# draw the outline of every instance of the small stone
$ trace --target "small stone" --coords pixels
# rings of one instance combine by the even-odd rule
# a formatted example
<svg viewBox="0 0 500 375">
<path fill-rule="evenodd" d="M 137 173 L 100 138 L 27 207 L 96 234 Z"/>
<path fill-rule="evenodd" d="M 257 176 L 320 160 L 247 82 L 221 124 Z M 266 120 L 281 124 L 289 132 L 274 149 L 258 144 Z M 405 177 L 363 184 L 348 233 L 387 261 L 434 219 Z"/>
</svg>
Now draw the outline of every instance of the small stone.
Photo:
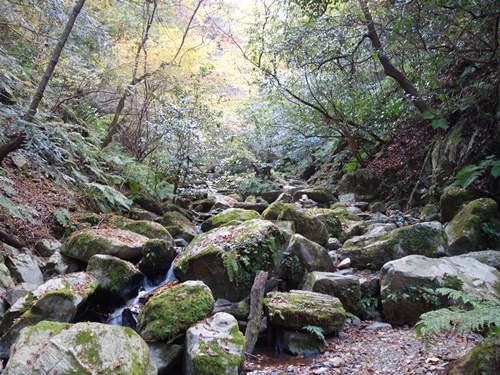
<svg viewBox="0 0 500 375">
<path fill-rule="evenodd" d="M 350 258 L 346 258 L 340 262 L 337 267 L 340 269 L 345 269 L 350 267 L 351 263 L 351 262 Z"/>
<path fill-rule="evenodd" d="M 341 367 L 345 365 L 345 361 L 341 358 L 339 357 L 335 357 L 331 359 L 326 363 L 331 367 L 336 368 L 337 368 Z"/>
<path fill-rule="evenodd" d="M 338 334 L 338 338 L 343 340 L 348 338 L 348 334 L 344 332 L 339 332 Z"/>
<path fill-rule="evenodd" d="M 329 370 L 329 368 L 327 367 L 323 367 L 316 369 L 314 372 L 315 375 L 319 375 L 327 373 Z"/>
<path fill-rule="evenodd" d="M 377 330 L 388 329 L 392 329 L 392 325 L 388 323 L 376 322 L 371 324 L 364 329 L 369 330 Z"/>
</svg>

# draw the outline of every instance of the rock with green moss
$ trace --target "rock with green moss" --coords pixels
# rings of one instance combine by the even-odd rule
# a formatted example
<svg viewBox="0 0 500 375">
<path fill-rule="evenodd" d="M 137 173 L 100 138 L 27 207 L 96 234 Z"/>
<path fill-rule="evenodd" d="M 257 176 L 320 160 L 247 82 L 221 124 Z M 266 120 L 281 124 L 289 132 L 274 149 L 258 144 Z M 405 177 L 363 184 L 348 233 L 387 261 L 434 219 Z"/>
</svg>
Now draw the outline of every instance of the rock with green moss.
<svg viewBox="0 0 500 375">
<path fill-rule="evenodd" d="M 180 280 L 201 280 L 210 287 L 216 299 L 223 298 L 235 302 L 245 298 L 250 292 L 255 277 L 261 270 L 268 271 L 272 277 L 277 274 L 283 249 L 286 239 L 280 229 L 270 221 L 257 219 L 243 222 L 241 225 L 221 227 L 197 236 L 181 254 L 174 260 L 174 272 Z"/>
<path fill-rule="evenodd" d="M 144 307 L 138 315 L 137 330 L 142 337 L 147 341 L 162 341 L 169 342 L 181 335 L 193 324 L 210 316 L 214 306 L 214 299 L 210 290 L 207 285 L 200 281 L 188 281 L 163 290 L 148 300 Z"/>
<path fill-rule="evenodd" d="M 150 197 L 143 194 L 137 194 L 131 198 L 134 204 L 135 205 L 145 210 L 149 211 L 158 215 L 163 215 L 163 209 L 162 207 L 157 201 Z"/>
<path fill-rule="evenodd" d="M 114 375 L 120 373 L 134 375 L 156 375 L 157 371 L 150 357 L 148 346 L 137 333 L 130 328 L 89 322 L 85 323 L 70 324 L 42 321 L 35 325 L 22 330 L 17 341 L 13 346 L 8 364 L 3 373 L 7 375 L 35 375 L 58 374 L 65 375 L 76 374 L 91 374 Z"/>
<path fill-rule="evenodd" d="M 146 210 L 139 208 L 135 207 L 131 207 L 128 216 L 133 220 L 141 220 L 154 221 L 158 220 L 162 217 L 161 216 Z"/>
<path fill-rule="evenodd" d="M 192 204 L 192 208 L 194 211 L 207 213 L 211 210 L 215 203 L 215 198 L 211 197 L 200 200 L 194 201 Z"/>
<path fill-rule="evenodd" d="M 342 224 L 337 214 L 334 210 L 323 208 L 314 208 L 310 209 L 306 209 L 306 212 L 318 218 L 322 222 L 323 222 L 327 230 L 330 237 L 339 238 L 342 231 Z"/>
<path fill-rule="evenodd" d="M 148 276 L 154 279 L 155 278 L 161 275 L 165 275 L 167 271 L 170 267 L 177 254 L 176 250 L 171 243 L 160 239 L 151 239 L 144 244 L 143 251 L 143 255 L 141 260 L 139 263 L 139 269 Z"/>
<path fill-rule="evenodd" d="M 2 295 L 4 294 L 10 289 L 14 286 L 14 281 L 7 266 L 5 265 L 4 258 L 0 252 L 0 294 Z"/>
<path fill-rule="evenodd" d="M 481 198 L 470 202 L 463 207 L 453 218 L 446 229 L 446 234 L 448 235 L 449 251 L 451 255 L 457 255 L 489 248 L 497 249 L 500 245 L 499 237 L 500 235 L 500 222 L 497 218 L 497 203 L 493 200 L 489 198 Z"/>
<path fill-rule="evenodd" d="M 341 260 L 348 258 L 351 260 L 351 264 L 353 268 L 378 270 L 387 262 L 413 254 L 424 255 L 430 257 L 438 257 L 446 255 L 447 245 L 447 240 L 443 229 L 439 222 L 431 222 L 429 223 L 421 223 L 396 229 L 387 233 L 377 234 L 369 234 L 352 238 L 344 243 L 343 248 L 339 250 L 339 255 Z"/>
<path fill-rule="evenodd" d="M 354 276 L 346 275 L 342 275 L 330 272 L 308 272 L 305 277 L 302 289 L 319 293 L 330 295 L 339 298 L 345 310 L 361 318 L 363 317 L 363 307 L 361 297 L 361 289 L 359 279 Z"/>
<path fill-rule="evenodd" d="M 260 197 L 255 198 L 257 197 L 250 196 L 244 201 L 246 202 L 235 202 L 233 206 L 235 208 L 256 211 L 260 214 L 266 210 L 269 206 L 269 203 L 262 198 Z"/>
<path fill-rule="evenodd" d="M 325 334 L 337 333 L 341 331 L 345 322 L 346 314 L 339 299 L 329 295 L 307 291 L 297 290 L 292 290 L 289 292 L 276 292 L 268 293 L 264 301 L 265 310 L 271 323 L 280 326 L 292 329 L 300 330 L 307 326 L 315 326 L 321 328 Z"/>
<path fill-rule="evenodd" d="M 419 217 L 422 222 L 435 221 L 439 220 L 439 208 L 437 205 L 433 204 L 428 204 L 423 207 Z"/>
<path fill-rule="evenodd" d="M 61 253 L 66 256 L 71 258 L 88 262 L 91 257 L 98 254 L 112 255 L 124 260 L 133 261 L 138 261 L 142 256 L 142 251 L 144 244 L 148 241 L 147 237 L 138 234 L 127 230 L 107 229 L 90 229 L 73 233 L 65 242 L 61 249 Z"/>
<path fill-rule="evenodd" d="M 216 314 L 212 317 L 196 324 L 187 330 L 186 335 L 186 346 L 183 371 L 184 375 L 202 375 L 206 374 L 217 375 L 236 375 L 241 372 L 245 358 L 244 354 L 245 338 L 238 328 L 238 322 L 232 315 L 222 312 Z"/>
<path fill-rule="evenodd" d="M 150 221 L 144 220 L 132 220 L 121 216 L 113 215 L 107 216 L 106 223 L 116 229 L 121 229 L 130 231 L 144 236 L 150 239 L 161 239 L 167 241 L 173 245 L 174 241 L 171 235 L 166 228 L 162 225 L 158 223 Z"/>
<path fill-rule="evenodd" d="M 318 218 L 300 209 L 294 204 L 275 202 L 268 207 L 262 214 L 262 218 L 266 220 L 282 220 L 293 221 L 295 224 L 295 228 L 297 233 L 302 235 L 310 240 L 324 246 L 328 242 L 329 234 L 325 224 Z"/>
<path fill-rule="evenodd" d="M 330 189 L 323 188 L 317 187 L 313 187 L 315 188 L 300 189 L 294 192 L 292 198 L 292 202 L 298 202 L 305 195 L 310 199 L 318 203 L 323 204 L 327 204 L 327 205 L 335 203 L 339 200 L 335 197 Z"/>
<path fill-rule="evenodd" d="M 472 192 L 468 190 L 463 189 L 459 187 L 450 187 L 442 193 L 439 204 L 441 213 L 441 221 L 444 223 L 449 222 L 460 210 L 464 204 L 475 199 L 476 198 Z"/>
<path fill-rule="evenodd" d="M 175 212 L 166 212 L 163 216 L 160 222 L 168 231 L 175 239 L 181 238 L 188 242 L 191 242 L 193 238 L 199 234 L 198 230 L 191 221 L 188 220 L 182 213 L 174 211 Z"/>
<path fill-rule="evenodd" d="M 99 255 L 91 256 L 86 271 L 97 279 L 98 283 L 98 287 L 96 293 L 100 294 L 104 300 L 107 296 L 112 299 L 119 299 L 129 295 L 132 291 L 136 291 L 142 284 L 145 276 L 131 263 L 109 255 Z"/>
<path fill-rule="evenodd" d="M 472 258 L 462 257 L 454 257 L 433 259 L 418 255 L 411 255 L 385 264 L 381 270 L 381 291 L 382 303 L 386 321 L 392 324 L 415 324 L 422 313 L 447 306 L 448 302 L 447 298 L 440 296 L 435 292 L 436 288 L 443 287 L 460 290 L 472 295 L 480 300 L 488 296 L 500 297 L 500 272 L 495 269 Z"/>
<path fill-rule="evenodd" d="M 325 248 L 318 244 L 309 240 L 301 235 L 295 234 L 291 239 L 289 245 L 283 255 L 282 265 L 288 280 L 294 287 L 298 287 L 302 281 L 305 274 L 308 272 L 318 271 L 333 272 L 334 268 L 334 265 L 330 256 Z"/>
<path fill-rule="evenodd" d="M 338 185 L 338 192 L 344 194 L 352 193 L 363 196 L 377 197 L 383 195 L 386 189 L 385 189 L 380 180 L 370 169 L 359 169 L 354 172 L 345 173 L 342 177 Z"/>
<path fill-rule="evenodd" d="M 44 320 L 63 322 L 70 322 L 76 317 L 78 309 L 83 303 L 97 288 L 97 280 L 92 276 L 83 272 L 66 275 L 56 278 L 50 280 L 14 303 L 5 314 L 0 322 L 0 357 L 4 358 L 8 357 L 11 344 L 16 340 L 21 329 L 29 325 L 32 325 Z"/>
<path fill-rule="evenodd" d="M 447 373 L 450 375 L 500 375 L 500 335 L 493 335 L 486 338 L 480 343 L 469 351 L 464 357 L 453 363 L 449 372 Z"/>
<path fill-rule="evenodd" d="M 234 221 L 241 222 L 256 219 L 260 219 L 261 215 L 257 211 L 238 208 L 231 208 L 225 210 L 214 216 L 208 219 L 201 224 L 201 228 L 204 233 L 214 228 L 217 228 L 230 223 Z"/>
</svg>

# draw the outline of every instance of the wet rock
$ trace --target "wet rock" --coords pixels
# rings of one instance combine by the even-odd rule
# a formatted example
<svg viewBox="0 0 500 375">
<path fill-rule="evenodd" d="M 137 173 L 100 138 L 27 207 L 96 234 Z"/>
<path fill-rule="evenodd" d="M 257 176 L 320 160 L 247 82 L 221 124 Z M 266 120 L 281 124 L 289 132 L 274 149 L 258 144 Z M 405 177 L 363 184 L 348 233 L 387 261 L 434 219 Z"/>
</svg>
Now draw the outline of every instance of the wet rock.
<svg viewBox="0 0 500 375">
<path fill-rule="evenodd" d="M 141 272 L 154 279 L 160 275 L 165 275 L 177 255 L 177 252 L 171 243 L 161 239 L 154 239 L 146 242 L 142 251 L 142 258 L 138 265 Z"/>
<path fill-rule="evenodd" d="M 182 362 L 183 347 L 181 345 L 173 344 L 168 344 L 161 342 L 156 341 L 148 343 L 149 348 L 150 352 L 150 356 L 158 372 L 158 375 L 166 375 L 170 374 L 173 369 Z"/>
</svg>

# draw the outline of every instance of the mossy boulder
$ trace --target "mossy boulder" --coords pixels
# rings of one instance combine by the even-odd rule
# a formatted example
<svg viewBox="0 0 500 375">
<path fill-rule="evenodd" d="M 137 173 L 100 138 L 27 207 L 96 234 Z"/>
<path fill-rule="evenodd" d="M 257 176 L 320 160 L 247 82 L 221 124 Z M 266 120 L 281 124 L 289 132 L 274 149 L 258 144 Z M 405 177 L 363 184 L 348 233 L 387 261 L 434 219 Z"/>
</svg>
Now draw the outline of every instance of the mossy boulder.
<svg viewBox="0 0 500 375">
<path fill-rule="evenodd" d="M 295 204 L 284 203 L 280 202 L 275 202 L 268 207 L 262 214 L 262 218 L 266 220 L 280 220 L 293 221 L 295 224 L 295 228 L 297 233 L 302 235 L 310 240 L 324 246 L 328 242 L 329 234 L 325 224 L 318 218 L 302 210 L 299 210 Z"/>
<path fill-rule="evenodd" d="M 0 294 L 2 295 L 4 294 L 10 289 L 14 286 L 14 281 L 11 275 L 9 270 L 5 264 L 4 259 L 4 258 L 0 253 Z"/>
<path fill-rule="evenodd" d="M 361 299 L 361 288 L 359 279 L 354 276 L 342 275 L 330 272 L 319 272 L 315 271 L 306 274 L 302 288 L 304 290 L 330 295 L 338 298 L 341 302 L 345 310 L 361 318 L 363 317 L 363 307 Z"/>
<path fill-rule="evenodd" d="M 217 228 L 228 224 L 232 222 L 241 222 L 256 219 L 260 219 L 261 215 L 257 211 L 238 208 L 231 208 L 225 210 L 203 222 L 201 226 L 202 231 L 206 232 L 214 228 Z"/>
<path fill-rule="evenodd" d="M 260 197 L 255 198 L 257 197 L 250 196 L 244 201 L 246 202 L 235 202 L 233 206 L 235 208 L 236 208 L 255 211 L 259 213 L 260 214 L 269 207 L 269 203 L 262 198 Z"/>
<path fill-rule="evenodd" d="M 148 341 L 161 341 L 170 342 L 181 334 L 193 324 L 210 316 L 214 306 L 214 298 L 209 288 L 202 281 L 188 281 L 163 290 L 148 300 L 144 307 L 139 314 L 136 329 L 143 338 Z"/>
<path fill-rule="evenodd" d="M 201 200 L 194 201 L 192 204 L 192 209 L 198 212 L 203 212 L 207 213 L 211 210 L 215 203 L 215 198 L 211 197 L 210 198 L 206 198 Z"/>
<path fill-rule="evenodd" d="M 126 218 L 122 216 L 111 215 L 107 217 L 106 222 L 108 225 L 115 229 L 121 229 L 130 231 L 144 236 L 150 239 L 161 239 L 167 241 L 173 245 L 174 241 L 171 235 L 165 227 L 159 223 L 146 220 L 134 220 Z"/>
<path fill-rule="evenodd" d="M 139 208 L 135 207 L 131 207 L 128 215 L 130 219 L 135 220 L 140 220 L 155 221 L 161 218 L 161 216 L 146 210 Z"/>
<path fill-rule="evenodd" d="M 187 375 L 203 375 L 209 373 L 213 375 L 239 374 L 241 372 L 245 358 L 244 354 L 245 338 L 238 328 L 238 321 L 231 315 L 226 313 L 220 312 L 209 318 L 190 327 L 186 333 L 186 346 L 183 373 Z"/>
<path fill-rule="evenodd" d="M 369 169 L 359 169 L 354 172 L 345 173 L 342 177 L 338 185 L 338 192 L 344 194 L 352 193 L 357 195 L 374 197 L 381 196 L 385 191 L 385 190 L 379 178 Z"/>
<path fill-rule="evenodd" d="M 441 221 L 444 223 L 449 222 L 457 214 L 464 204 L 475 199 L 476 198 L 472 192 L 468 190 L 463 189 L 459 187 L 450 187 L 441 195 L 440 200 Z"/>
<path fill-rule="evenodd" d="M 278 339 L 282 344 L 283 348 L 286 352 L 296 356 L 304 356 L 308 357 L 320 354 L 325 349 L 325 343 L 324 339 L 314 334 L 306 332 L 302 332 L 295 330 L 289 330 L 279 326 L 278 333 Z"/>
<path fill-rule="evenodd" d="M 480 343 L 469 351 L 464 357 L 453 363 L 448 374 L 451 375 L 500 375 L 500 335 L 493 335 L 486 338 Z"/>
<path fill-rule="evenodd" d="M 127 230 L 107 229 L 89 229 L 83 231 L 75 232 L 66 240 L 61 249 L 61 253 L 68 257 L 86 262 L 94 255 L 101 254 L 108 255 L 112 255 L 124 260 L 133 261 L 138 261 L 142 256 L 142 248 L 149 238 Z"/>
<path fill-rule="evenodd" d="M 165 275 L 167 271 L 170 267 L 177 254 L 176 250 L 170 242 L 160 239 L 151 239 L 145 243 L 142 253 L 143 255 L 141 260 L 139 263 L 139 269 L 148 276 L 154 278 L 158 277 L 160 275 Z"/>
<path fill-rule="evenodd" d="M 101 294 L 103 299 L 107 297 L 118 300 L 127 296 L 133 291 L 135 291 L 141 286 L 145 276 L 131 263 L 109 255 L 99 255 L 91 256 L 86 271 L 97 279 L 98 283 L 98 287 L 96 293 Z"/>
<path fill-rule="evenodd" d="M 157 371 L 150 357 L 148 346 L 136 332 L 129 328 L 90 322 L 84 323 L 71 324 L 43 321 L 22 330 L 17 341 L 13 346 L 8 364 L 3 373 L 7 375 L 35 375 L 58 374 L 62 375 L 79 374 L 92 374 L 113 375 L 121 373 L 135 375 L 156 375 Z"/>
<path fill-rule="evenodd" d="M 296 290 L 292 290 L 289 292 L 269 292 L 264 300 L 264 305 L 266 313 L 270 322 L 276 325 L 292 329 L 301 330 L 306 326 L 316 326 L 322 328 L 325 334 L 339 333 L 344 326 L 346 314 L 339 299 L 332 296 L 308 291 Z"/>
<path fill-rule="evenodd" d="M 341 234 L 342 230 L 342 224 L 338 216 L 337 212 L 331 209 L 321 208 L 313 208 L 311 209 L 306 209 L 306 212 L 318 218 L 325 226 L 327 230 L 330 237 L 339 238 Z"/>
<path fill-rule="evenodd" d="M 154 199 L 143 194 L 137 194 L 131 198 L 134 204 L 139 207 L 145 210 L 149 211 L 158 215 L 163 215 L 163 209 L 161 205 L 155 200 Z"/>
<path fill-rule="evenodd" d="M 83 272 L 66 275 L 56 278 L 50 280 L 16 301 L 5 314 L 0 322 L 0 358 L 8 358 L 10 347 L 17 337 L 21 329 L 29 325 L 32 325 L 44 320 L 63 322 L 71 322 L 76 316 L 79 308 L 83 303 L 96 289 L 98 284 L 96 279 L 92 276 Z"/>
<path fill-rule="evenodd" d="M 180 280 L 201 280 L 210 287 L 216 299 L 223 298 L 234 302 L 243 299 L 249 294 L 255 275 L 262 270 L 267 271 L 272 275 L 277 275 L 281 255 L 286 239 L 281 230 L 270 221 L 257 219 L 243 222 L 241 225 L 221 227 L 197 236 L 181 254 L 174 260 L 174 272 Z"/>
<path fill-rule="evenodd" d="M 198 230 L 191 221 L 188 220 L 182 213 L 175 211 L 171 212 L 166 212 L 161 219 L 160 222 L 168 231 L 175 239 L 181 238 L 188 242 L 191 242 L 193 238 L 199 234 Z"/>
<path fill-rule="evenodd" d="M 453 218 L 447 227 L 446 232 L 448 236 L 450 254 L 457 255 L 489 248 L 497 249 L 500 244 L 499 238 L 500 234 L 500 222 L 497 218 L 497 203 L 493 200 L 489 198 L 480 198 L 466 204 Z"/>
<path fill-rule="evenodd" d="M 447 298 L 441 297 L 434 292 L 436 288 L 444 287 L 461 290 L 481 300 L 488 296 L 500 297 L 500 272 L 472 258 L 462 257 L 454 257 L 434 259 L 418 255 L 412 255 L 387 263 L 381 268 L 381 291 L 382 303 L 386 321 L 392 324 L 415 324 L 419 319 L 420 315 L 428 311 L 446 307 L 448 303 Z"/>
<path fill-rule="evenodd" d="M 439 222 L 432 222 L 428 223 L 421 223 L 410 226 L 403 227 L 383 234 L 371 234 L 355 237 L 346 241 L 338 253 L 341 260 L 349 257 L 352 267 L 360 269 L 367 269 L 378 270 L 387 262 L 413 254 L 424 255 L 428 257 L 438 257 L 446 255 L 447 245 L 447 240 L 443 229 Z"/>
<path fill-rule="evenodd" d="M 296 288 L 301 283 L 306 272 L 318 271 L 333 272 L 334 268 L 334 265 L 328 252 L 325 248 L 318 244 L 309 240 L 301 235 L 295 234 L 291 239 L 289 245 L 283 255 L 282 266 L 288 281 Z"/>
<path fill-rule="evenodd" d="M 434 221 L 439 220 L 439 208 L 437 205 L 433 204 L 428 204 L 423 207 L 421 212 L 419 218 L 422 222 Z"/>
</svg>

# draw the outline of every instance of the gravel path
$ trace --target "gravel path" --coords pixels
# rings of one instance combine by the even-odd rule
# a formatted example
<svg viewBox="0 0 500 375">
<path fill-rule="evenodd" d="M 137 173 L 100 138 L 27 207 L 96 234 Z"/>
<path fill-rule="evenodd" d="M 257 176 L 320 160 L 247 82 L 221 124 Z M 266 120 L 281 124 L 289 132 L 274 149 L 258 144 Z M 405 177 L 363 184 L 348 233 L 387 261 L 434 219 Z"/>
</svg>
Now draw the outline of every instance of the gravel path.
<svg viewBox="0 0 500 375">
<path fill-rule="evenodd" d="M 339 337 L 329 341 L 324 353 L 313 359 L 284 359 L 286 363 L 277 364 L 275 359 L 267 355 L 257 354 L 251 361 L 247 361 L 244 370 L 246 374 L 259 375 L 306 374 L 322 375 L 337 374 L 353 375 L 362 374 L 381 374 L 444 375 L 450 363 L 464 355 L 467 351 L 481 341 L 482 337 L 474 334 L 451 336 L 441 336 L 427 349 L 423 341 L 415 336 L 415 330 L 411 328 L 387 328 L 369 329 L 373 322 L 365 321 L 358 326 L 347 325 L 344 333 Z"/>
</svg>

